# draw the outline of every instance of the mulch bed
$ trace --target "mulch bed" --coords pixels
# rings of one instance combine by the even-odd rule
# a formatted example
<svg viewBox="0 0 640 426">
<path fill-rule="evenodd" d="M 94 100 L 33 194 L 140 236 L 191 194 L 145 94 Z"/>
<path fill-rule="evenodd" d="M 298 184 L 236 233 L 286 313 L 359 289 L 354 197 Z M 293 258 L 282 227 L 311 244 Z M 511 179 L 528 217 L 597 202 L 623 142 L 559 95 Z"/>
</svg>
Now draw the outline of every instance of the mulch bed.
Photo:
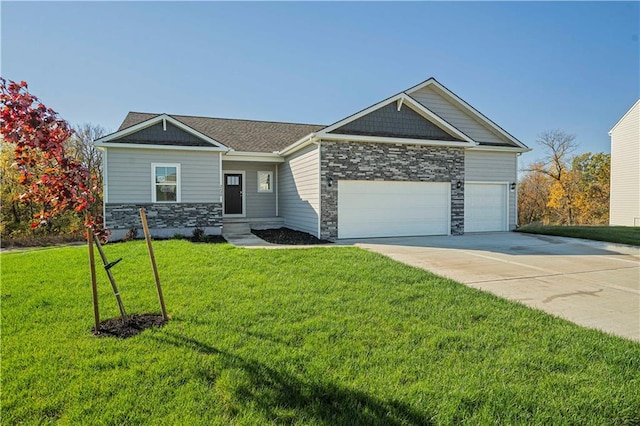
<svg viewBox="0 0 640 426">
<path fill-rule="evenodd" d="M 252 233 L 262 239 L 270 243 L 288 245 L 306 245 L 325 244 L 332 243 L 329 241 L 320 239 L 310 234 L 304 232 L 288 229 L 290 228 L 278 228 L 280 229 L 257 230 L 251 230 Z"/>
<path fill-rule="evenodd" d="M 128 316 L 129 320 L 125 326 L 120 318 L 113 318 L 101 322 L 100 325 L 99 333 L 93 333 L 99 337 L 107 337 L 128 338 L 136 335 L 147 329 L 154 327 L 162 327 L 166 322 L 160 314 L 134 314 Z"/>
<path fill-rule="evenodd" d="M 186 238 L 190 241 L 195 243 L 199 243 L 218 244 L 227 243 L 226 239 L 220 235 L 202 235 L 204 236 L 196 237 L 192 237 Z"/>
</svg>

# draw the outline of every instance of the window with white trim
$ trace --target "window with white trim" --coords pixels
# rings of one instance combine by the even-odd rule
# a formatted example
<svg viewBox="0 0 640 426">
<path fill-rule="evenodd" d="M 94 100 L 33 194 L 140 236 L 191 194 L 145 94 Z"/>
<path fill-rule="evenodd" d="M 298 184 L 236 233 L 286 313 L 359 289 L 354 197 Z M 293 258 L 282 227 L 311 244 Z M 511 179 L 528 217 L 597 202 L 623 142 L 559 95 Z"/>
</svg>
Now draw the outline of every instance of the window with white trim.
<svg viewBox="0 0 640 426">
<path fill-rule="evenodd" d="M 273 192 L 273 171 L 257 171 L 258 183 L 258 192 Z"/>
<path fill-rule="evenodd" d="M 174 164 L 154 163 L 152 166 L 152 201 L 160 203 L 165 202 L 180 202 L 180 164 Z"/>
</svg>

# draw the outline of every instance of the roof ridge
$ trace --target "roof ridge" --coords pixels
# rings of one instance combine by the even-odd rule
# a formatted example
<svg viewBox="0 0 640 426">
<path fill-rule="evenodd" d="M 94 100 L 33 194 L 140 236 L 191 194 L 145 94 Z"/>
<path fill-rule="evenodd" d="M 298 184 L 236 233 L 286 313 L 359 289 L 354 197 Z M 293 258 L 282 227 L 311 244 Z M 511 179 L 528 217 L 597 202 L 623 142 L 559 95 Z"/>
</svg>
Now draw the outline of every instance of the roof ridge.
<svg viewBox="0 0 640 426">
<path fill-rule="evenodd" d="M 205 119 L 225 120 L 232 121 L 258 122 L 263 123 L 286 124 L 296 125 L 315 126 L 326 126 L 325 124 L 307 123 L 298 123 L 287 121 L 261 120 L 239 118 L 217 117 L 197 115 L 169 114 L 171 113 L 153 113 L 137 111 L 129 111 L 129 113 L 138 114 L 151 115 L 156 116 L 165 114 L 172 117 L 198 118 Z"/>
</svg>

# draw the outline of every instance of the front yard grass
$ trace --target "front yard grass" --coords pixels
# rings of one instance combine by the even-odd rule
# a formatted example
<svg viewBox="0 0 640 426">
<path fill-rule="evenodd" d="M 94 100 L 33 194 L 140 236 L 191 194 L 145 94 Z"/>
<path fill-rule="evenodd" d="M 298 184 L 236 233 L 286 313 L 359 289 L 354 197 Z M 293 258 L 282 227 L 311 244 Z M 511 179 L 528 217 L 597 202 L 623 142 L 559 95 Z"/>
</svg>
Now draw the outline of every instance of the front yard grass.
<svg viewBox="0 0 640 426">
<path fill-rule="evenodd" d="M 346 247 L 279 250 L 239 249 L 226 244 L 211 245 L 169 240 L 154 243 L 168 310 L 173 319 L 162 328 L 150 329 L 130 339 L 96 338 L 89 333 L 93 322 L 86 247 L 71 247 L 2 255 L 1 424 L 60 422 L 64 424 L 378 424 L 640 424 L 640 344 L 584 328 L 359 249 Z M 157 299 L 144 241 L 105 245 L 109 259 L 125 257 L 113 270 L 129 313 L 158 312 Z M 117 308 L 104 273 L 98 270 L 102 318 L 117 317 Z"/>
<path fill-rule="evenodd" d="M 605 225 L 599 226 L 549 226 L 527 225 L 517 229 L 517 232 L 551 235 L 569 237 L 625 244 L 640 246 L 640 227 L 610 226 Z"/>
</svg>

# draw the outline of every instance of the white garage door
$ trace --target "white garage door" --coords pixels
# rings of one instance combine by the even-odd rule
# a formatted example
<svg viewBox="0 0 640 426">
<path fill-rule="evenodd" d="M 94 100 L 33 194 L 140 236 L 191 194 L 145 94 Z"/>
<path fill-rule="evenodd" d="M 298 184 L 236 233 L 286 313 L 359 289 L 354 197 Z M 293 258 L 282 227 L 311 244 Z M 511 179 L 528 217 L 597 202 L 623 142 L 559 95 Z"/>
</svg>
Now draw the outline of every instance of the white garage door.
<svg viewBox="0 0 640 426">
<path fill-rule="evenodd" d="M 464 197 L 465 223 L 464 228 L 465 232 L 507 231 L 507 184 L 465 183 Z"/>
<path fill-rule="evenodd" d="M 395 236 L 444 235 L 449 234 L 450 202 L 450 183 L 359 181 L 347 181 L 339 180 L 338 185 L 338 238 L 384 237 Z"/>
</svg>

